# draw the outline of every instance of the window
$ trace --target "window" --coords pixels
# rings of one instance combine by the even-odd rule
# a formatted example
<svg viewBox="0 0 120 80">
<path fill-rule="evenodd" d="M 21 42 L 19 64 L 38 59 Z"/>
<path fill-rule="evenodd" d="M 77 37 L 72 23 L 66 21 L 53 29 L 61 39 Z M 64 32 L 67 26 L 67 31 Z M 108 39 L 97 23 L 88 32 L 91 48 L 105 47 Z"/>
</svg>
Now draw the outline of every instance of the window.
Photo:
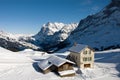
<svg viewBox="0 0 120 80">
<path fill-rule="evenodd" d="M 83 54 L 87 54 L 87 51 L 84 51 Z"/>
<path fill-rule="evenodd" d="M 87 61 L 87 58 L 85 57 L 84 56 L 83 61 Z"/>
<path fill-rule="evenodd" d="M 85 58 L 83 58 L 83 61 L 85 61 Z"/>
<path fill-rule="evenodd" d="M 83 61 L 91 61 L 92 59 L 92 57 L 83 57 Z"/>
<path fill-rule="evenodd" d="M 88 57 L 88 61 L 91 61 L 92 59 L 92 57 Z"/>
<path fill-rule="evenodd" d="M 89 50 L 89 54 L 91 54 L 91 50 Z"/>
<path fill-rule="evenodd" d="M 77 61 L 77 56 L 75 57 L 76 59 Z"/>
</svg>

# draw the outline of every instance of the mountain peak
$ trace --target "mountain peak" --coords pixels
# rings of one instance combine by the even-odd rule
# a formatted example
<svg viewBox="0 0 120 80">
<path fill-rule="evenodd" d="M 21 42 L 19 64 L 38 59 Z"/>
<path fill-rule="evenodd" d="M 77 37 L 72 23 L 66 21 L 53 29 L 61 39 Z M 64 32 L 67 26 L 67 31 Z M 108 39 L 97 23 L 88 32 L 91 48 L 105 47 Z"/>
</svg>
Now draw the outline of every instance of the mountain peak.
<svg viewBox="0 0 120 80">
<path fill-rule="evenodd" d="M 49 22 L 43 25 L 44 26 L 48 26 L 46 27 L 50 26 L 49 27 L 54 26 L 57 25 L 55 26 L 60 26 L 58 25 L 63 26 L 64 24 L 65 23 L 53 22 L 55 23 Z"/>
<path fill-rule="evenodd" d="M 53 23 L 49 22 L 46 24 L 44 24 L 39 33 L 34 36 L 36 40 L 40 43 L 41 46 L 42 44 L 42 47 L 46 46 L 44 47 L 56 45 L 65 40 L 66 38 L 67 40 L 67 38 L 70 34 L 77 26 L 79 24 L 75 23 L 67 24 L 55 22 Z"/>
</svg>

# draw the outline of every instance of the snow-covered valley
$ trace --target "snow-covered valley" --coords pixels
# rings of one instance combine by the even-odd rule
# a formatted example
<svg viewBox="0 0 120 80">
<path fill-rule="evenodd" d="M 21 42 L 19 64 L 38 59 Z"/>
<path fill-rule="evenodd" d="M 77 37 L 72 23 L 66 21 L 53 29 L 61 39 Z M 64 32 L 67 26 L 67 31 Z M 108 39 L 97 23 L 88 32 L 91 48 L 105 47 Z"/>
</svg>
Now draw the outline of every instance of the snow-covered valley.
<svg viewBox="0 0 120 80">
<path fill-rule="evenodd" d="M 82 80 L 115 80 L 120 80 L 120 49 L 111 50 L 105 51 L 96 52 L 95 55 L 95 64 L 93 69 L 88 69 L 90 68 L 84 69 L 80 69 L 79 71 L 77 67 L 74 67 L 74 69 L 76 72 L 76 76 L 72 77 L 62 77 L 62 78 L 52 72 L 45 74 L 41 73 L 39 67 L 37 66 L 37 62 L 41 62 L 40 61 L 47 58 L 51 55 L 67 56 L 69 53 L 70 52 L 60 53 L 48 54 L 44 52 L 39 52 L 28 49 L 20 52 L 12 52 L 2 48 L 0 48 L 0 80 L 33 80 L 47 80 L 49 76 L 49 80 Z M 3 56 L 7 55 L 6 56 L 6 57 Z M 8 58 L 7 56 L 8 54 Z M 22 59 L 21 57 L 22 55 Z"/>
<path fill-rule="evenodd" d="M 105 7 L 104 9 L 97 13 L 92 15 L 90 15 L 84 19 L 82 19 L 79 23 L 73 23 L 67 24 L 55 22 L 55 23 L 48 22 L 47 24 L 44 24 L 39 32 L 33 35 L 23 35 L 19 34 L 19 35 L 8 33 L 0 30 L 0 80 L 52 80 L 120 80 L 120 34 L 119 36 L 120 28 L 120 0 L 112 0 L 110 4 Z M 37 63 L 43 63 L 40 61 L 42 61 L 50 57 L 51 55 L 60 57 L 65 58 L 71 53 L 68 51 L 70 47 L 74 45 L 74 46 L 77 44 L 81 44 L 88 45 L 88 47 L 91 47 L 92 51 L 96 50 L 94 58 L 90 61 L 94 61 L 94 68 L 90 68 L 80 69 L 74 65 L 73 70 L 76 74 L 75 76 L 69 77 L 61 77 L 54 73 L 55 72 L 50 72 L 46 74 L 43 74 L 40 69 Z M 51 64 L 48 61 L 49 65 L 53 65 L 55 64 Z M 56 63 L 61 61 L 56 61 Z M 17 52 L 12 52 L 12 51 L 16 51 Z M 50 53 L 52 54 L 48 53 L 47 52 L 52 52 Z M 75 56 L 77 60 L 78 56 L 77 57 Z M 54 61 L 54 58 L 51 59 Z M 90 54 L 89 58 L 91 58 Z M 80 51 L 80 48 L 76 48 L 79 49 Z M 88 55 L 87 58 L 88 59 Z"/>
</svg>

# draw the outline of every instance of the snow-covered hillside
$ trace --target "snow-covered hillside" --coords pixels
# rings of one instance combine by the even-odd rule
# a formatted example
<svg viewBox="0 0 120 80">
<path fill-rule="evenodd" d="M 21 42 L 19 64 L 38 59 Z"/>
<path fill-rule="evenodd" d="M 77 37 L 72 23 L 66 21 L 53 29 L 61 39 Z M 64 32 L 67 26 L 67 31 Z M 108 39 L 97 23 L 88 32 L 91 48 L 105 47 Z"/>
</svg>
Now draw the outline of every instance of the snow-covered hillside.
<svg viewBox="0 0 120 80">
<path fill-rule="evenodd" d="M 28 35 L 27 35 L 13 34 L 2 31 L 0 31 L 0 46 L 1 46 L 10 50 L 15 51 L 24 50 L 22 49 L 31 48 L 36 50 L 40 47 L 34 46 L 36 45 L 29 43 L 31 42 L 26 42 L 33 39 L 32 38 L 32 37 Z"/>
<path fill-rule="evenodd" d="M 46 25 L 45 23 L 39 33 L 34 36 L 37 41 L 37 43 L 39 43 L 43 48 L 55 46 L 56 45 L 68 38 L 68 37 L 72 31 L 76 28 L 78 24 L 76 23 L 70 24 L 56 23 L 58 22 L 52 23 L 48 22 Z"/>
<path fill-rule="evenodd" d="M 19 54 L 5 49 L 1 47 L 0 48 L 0 63 L 21 63 L 32 62 L 33 60 L 29 58 Z"/>
<path fill-rule="evenodd" d="M 112 0 L 112 2 L 102 10 L 99 12 L 93 15 L 90 15 L 86 18 L 80 21 L 79 25 L 78 26 L 72 33 L 69 38 L 70 42 L 74 43 L 75 42 L 79 43 L 86 44 L 96 49 L 96 50 L 100 50 L 107 49 L 116 48 L 120 47 L 120 34 L 119 36 L 120 28 L 120 0 Z"/>
<path fill-rule="evenodd" d="M 20 52 L 12 52 L 7 50 L 0 47 L 0 80 L 33 80 L 48 80 L 49 77 L 49 80 L 120 80 L 120 49 L 118 49 L 106 51 L 95 52 L 95 61 L 94 68 L 92 69 L 89 68 L 85 69 L 78 69 L 78 68 L 74 66 L 74 70 L 76 71 L 76 75 L 73 77 L 62 77 L 62 78 L 52 72 L 45 74 L 41 73 L 40 69 L 37 64 L 37 62 L 39 62 L 44 59 L 48 58 L 49 56 L 53 55 L 62 56 L 60 57 L 66 56 L 70 53 L 68 52 L 64 53 L 60 54 L 61 53 L 50 54 L 46 54 L 48 53 L 42 54 L 45 52 L 39 52 L 28 49 L 25 50 Z M 31 60 L 32 59 L 34 60 Z"/>
</svg>

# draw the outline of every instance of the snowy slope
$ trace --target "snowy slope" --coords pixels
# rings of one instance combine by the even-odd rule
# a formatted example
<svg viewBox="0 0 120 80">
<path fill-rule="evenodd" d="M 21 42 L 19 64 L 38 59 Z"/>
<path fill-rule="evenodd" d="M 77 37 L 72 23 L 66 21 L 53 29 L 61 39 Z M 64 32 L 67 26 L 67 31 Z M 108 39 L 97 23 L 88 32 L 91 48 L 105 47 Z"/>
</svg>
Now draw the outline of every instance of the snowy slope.
<svg viewBox="0 0 120 80">
<path fill-rule="evenodd" d="M 62 42 L 66 39 L 67 39 L 71 32 L 76 28 L 78 24 L 76 23 L 70 24 L 56 23 L 58 22 L 52 23 L 48 22 L 46 25 L 45 23 L 39 33 L 34 36 L 36 41 L 37 41 L 37 45 L 38 43 L 44 48 L 49 47 L 49 48 L 58 44 L 61 42 Z"/>
<path fill-rule="evenodd" d="M 35 51 L 31 49 L 26 49 L 22 51 L 19 51 L 18 54 L 20 54 L 24 56 L 29 57 L 34 60 L 45 59 L 49 57 L 49 56 L 50 55 L 45 52 L 39 51 Z"/>
<path fill-rule="evenodd" d="M 29 58 L 16 53 L 5 49 L 1 47 L 0 48 L 0 63 L 16 63 L 23 62 L 21 63 L 26 62 L 24 63 L 28 62 L 32 62 L 33 61 Z"/>
<path fill-rule="evenodd" d="M 17 51 L 22 50 L 26 48 L 38 49 L 40 47 L 35 46 L 35 45 L 30 43 L 29 41 L 34 39 L 30 36 L 32 35 L 25 35 L 17 34 L 13 34 L 2 31 L 0 31 L 0 46 L 1 46 L 8 49 L 13 51 Z"/>
<path fill-rule="evenodd" d="M 37 64 L 36 62 L 34 63 L 25 63 L 24 61 L 19 64 L 18 64 L 17 60 L 21 58 L 21 57 L 17 59 L 14 59 L 17 61 L 13 63 L 10 63 L 9 60 L 7 64 L 7 62 L 5 63 L 1 63 L 0 61 L 0 80 L 17 80 L 15 79 L 20 80 L 48 80 L 49 77 L 49 80 L 120 80 L 120 49 L 115 49 L 117 50 L 112 50 L 106 51 L 94 52 L 96 53 L 95 56 L 95 60 L 94 69 L 79 69 L 76 67 L 74 67 L 74 69 L 76 72 L 76 76 L 72 77 L 62 77 L 62 78 L 52 72 L 45 74 L 41 73 L 39 67 L 35 64 Z M 11 54 L 9 53 L 13 53 L 13 52 L 6 50 L 2 48 L 0 48 L 0 52 L 4 52 L 5 55 L 6 51 L 8 53 L 6 56 Z M 30 51 L 34 52 L 33 50 L 27 49 L 28 50 L 24 50 L 23 53 L 21 51 L 21 54 L 26 54 L 28 52 L 32 52 Z M 39 58 L 38 62 L 39 62 L 44 59 L 42 58 L 46 56 L 48 56 L 46 58 L 51 55 L 49 54 L 49 55 L 42 56 L 44 55 L 39 56 L 38 54 Z M 67 53 L 60 54 L 56 53 L 56 55 L 63 56 L 64 54 L 64 56 L 66 55 L 67 56 L 69 52 L 65 52 Z M 16 57 L 16 55 L 11 55 L 11 57 Z M 52 56 L 53 55 L 55 54 L 51 54 Z"/>
<path fill-rule="evenodd" d="M 120 47 L 120 34 L 119 36 L 120 28 L 120 1 L 118 0 L 112 0 L 112 2 L 102 10 L 99 12 L 93 15 L 91 15 L 84 19 L 80 21 L 79 25 L 78 26 L 72 33 L 69 38 L 73 44 L 74 42 L 86 44 L 96 49 L 96 50 L 100 50 L 114 48 Z"/>
</svg>

